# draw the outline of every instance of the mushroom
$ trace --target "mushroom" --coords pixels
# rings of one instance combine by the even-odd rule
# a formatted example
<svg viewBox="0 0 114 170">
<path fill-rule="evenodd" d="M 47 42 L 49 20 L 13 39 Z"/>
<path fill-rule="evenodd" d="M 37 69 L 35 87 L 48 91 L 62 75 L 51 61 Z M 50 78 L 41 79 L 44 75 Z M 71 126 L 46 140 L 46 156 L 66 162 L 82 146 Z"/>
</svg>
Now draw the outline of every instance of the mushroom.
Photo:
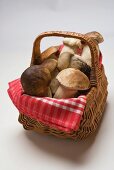
<svg viewBox="0 0 114 170">
<path fill-rule="evenodd" d="M 21 78 L 21 83 L 25 93 L 29 95 L 43 97 L 48 95 L 48 88 L 51 81 L 51 76 L 50 71 L 46 68 L 45 68 L 40 65 L 34 65 L 28 68 L 22 73 Z"/>
<path fill-rule="evenodd" d="M 80 70 L 81 66 L 81 62 L 80 57 L 79 55 L 73 55 L 71 58 L 69 66 L 69 68 L 73 68 L 78 69 Z"/>
<path fill-rule="evenodd" d="M 59 71 L 57 67 L 51 72 L 51 76 L 53 80 L 57 75 L 58 75 Z"/>
<path fill-rule="evenodd" d="M 72 54 L 68 52 L 64 52 L 61 54 L 60 55 L 58 59 L 58 62 L 57 67 L 60 71 L 67 68 L 69 66 L 71 55 L 72 57 Z"/>
<path fill-rule="evenodd" d="M 50 88 L 52 92 L 53 96 L 57 90 L 59 86 L 59 81 L 55 78 L 53 79 L 52 80 L 50 84 Z"/>
<path fill-rule="evenodd" d="M 99 45 L 98 44 L 103 42 L 104 40 L 103 36 L 98 32 L 94 31 L 90 32 L 89 32 L 85 34 L 85 35 L 89 37 L 95 41 L 98 54 L 99 57 L 100 54 Z"/>
<path fill-rule="evenodd" d="M 101 34 L 95 31 L 91 32 L 89 32 L 85 34 L 87 36 L 94 40 L 96 44 L 96 47 L 98 55 L 98 57 L 100 53 L 99 46 L 98 44 L 104 41 L 104 40 Z M 84 45 L 83 50 L 81 56 L 81 58 L 80 59 L 84 62 L 91 67 L 91 52 L 89 46 L 84 43 L 85 44 L 81 43 Z"/>
<path fill-rule="evenodd" d="M 54 55 L 58 52 L 58 48 L 60 47 L 56 46 L 51 46 L 53 47 L 50 47 L 43 52 L 41 53 L 41 57 L 42 63 L 45 59 L 50 58 L 57 59 L 56 55 Z"/>
<path fill-rule="evenodd" d="M 73 68 L 78 69 L 84 73 L 86 76 L 87 74 L 88 79 L 90 76 L 91 67 L 81 60 L 81 57 L 77 55 L 75 55 L 71 57 L 71 59 L 70 63 L 69 68 Z"/>
<path fill-rule="evenodd" d="M 77 48 L 81 48 L 80 49 L 82 48 L 81 40 L 76 38 L 64 38 L 63 42 L 64 46 L 62 49 L 61 53 L 59 54 L 65 53 L 63 52 L 68 52 L 72 54 L 78 53 L 77 52 Z"/>
<path fill-rule="evenodd" d="M 87 90 L 89 88 L 90 84 L 90 82 L 88 78 L 84 73 L 79 70 L 77 70 L 73 68 L 68 68 L 63 70 L 56 76 L 58 77 L 56 77 L 60 84 L 54 96 L 54 98 L 70 98 L 74 97 L 74 96 L 78 91 L 79 90 Z"/>
<path fill-rule="evenodd" d="M 56 78 L 57 74 L 58 76 L 59 70 L 57 68 L 51 73 L 52 79 L 50 84 L 50 88 L 52 92 L 52 94 L 55 94 L 56 91 L 59 86 L 59 83 L 57 79 Z"/>
<path fill-rule="evenodd" d="M 88 45 L 85 45 L 83 48 L 82 53 L 80 59 L 84 62 L 91 67 L 91 53 L 90 49 Z"/>
<path fill-rule="evenodd" d="M 56 68 L 57 64 L 57 60 L 53 59 L 48 59 L 44 60 L 44 61 L 41 65 L 41 66 L 46 68 L 49 69 L 50 72 L 54 72 L 52 71 Z"/>
<path fill-rule="evenodd" d="M 47 97 L 53 98 L 52 97 L 52 93 L 50 87 L 48 87 L 48 92 Z"/>
</svg>

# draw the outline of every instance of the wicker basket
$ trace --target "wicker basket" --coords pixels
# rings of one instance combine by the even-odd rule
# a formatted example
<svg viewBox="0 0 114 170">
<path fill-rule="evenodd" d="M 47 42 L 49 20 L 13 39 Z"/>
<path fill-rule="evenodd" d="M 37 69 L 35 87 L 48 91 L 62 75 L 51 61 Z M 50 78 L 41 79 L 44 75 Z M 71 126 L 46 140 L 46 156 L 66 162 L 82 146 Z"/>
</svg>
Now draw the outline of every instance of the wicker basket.
<svg viewBox="0 0 114 170">
<path fill-rule="evenodd" d="M 84 42 L 90 47 L 92 58 L 92 67 L 91 71 L 90 80 L 91 87 L 89 91 L 86 96 L 87 96 L 87 102 L 83 115 L 79 129 L 76 131 L 72 131 L 71 133 L 67 133 L 63 131 L 57 129 L 51 128 L 50 127 L 27 116 L 21 113 L 19 115 L 19 122 L 23 124 L 23 127 L 27 130 L 33 130 L 41 133 L 45 133 L 54 135 L 60 137 L 76 139 L 83 139 L 87 137 L 94 132 L 97 128 L 103 114 L 104 108 L 106 103 L 107 93 L 107 79 L 105 75 L 103 64 L 101 68 L 100 69 L 99 62 L 99 57 L 97 53 L 96 44 L 95 46 L 95 41 L 86 35 L 81 34 L 73 32 L 53 31 L 51 32 L 45 32 L 39 35 L 36 39 L 34 43 L 32 56 L 31 65 L 37 64 L 39 61 L 41 55 L 40 48 L 40 42 L 42 38 L 50 36 L 67 37 L 71 37 L 80 39 Z"/>
</svg>

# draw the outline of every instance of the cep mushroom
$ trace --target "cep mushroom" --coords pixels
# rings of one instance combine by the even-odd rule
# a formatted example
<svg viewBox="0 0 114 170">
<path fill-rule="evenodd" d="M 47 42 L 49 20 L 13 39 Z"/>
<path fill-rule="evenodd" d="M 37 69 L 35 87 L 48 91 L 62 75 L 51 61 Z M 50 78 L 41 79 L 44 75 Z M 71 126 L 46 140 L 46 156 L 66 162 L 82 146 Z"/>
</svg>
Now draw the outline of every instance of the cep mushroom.
<svg viewBox="0 0 114 170">
<path fill-rule="evenodd" d="M 49 92 L 48 91 L 49 89 L 48 88 L 51 81 L 51 76 L 50 71 L 46 68 L 45 68 L 40 65 L 34 65 L 28 68 L 22 73 L 21 78 L 21 83 L 25 93 L 29 95 L 41 97 L 48 96 Z"/>
<path fill-rule="evenodd" d="M 41 58 L 42 62 L 46 59 L 50 58 L 57 59 L 56 54 L 58 51 L 59 47 L 57 46 L 54 46 L 50 47 L 41 53 Z"/>
<path fill-rule="evenodd" d="M 53 59 L 48 59 L 44 60 L 44 61 L 41 65 L 41 66 L 46 68 L 51 72 L 53 72 L 55 69 L 57 65 L 57 60 Z"/>
<path fill-rule="evenodd" d="M 85 45 L 83 48 L 82 53 L 80 59 L 84 62 L 91 67 L 91 53 L 90 49 L 88 45 Z"/>
<path fill-rule="evenodd" d="M 77 49 L 80 48 L 81 50 L 82 47 L 81 40 L 76 38 L 64 38 L 63 42 L 64 46 L 62 49 L 61 53 L 60 54 L 60 55 L 65 52 L 69 52 L 69 53 L 73 54 L 77 53 Z"/>
<path fill-rule="evenodd" d="M 47 96 L 48 97 L 52 98 L 52 92 L 50 88 L 51 87 L 48 87 L 48 91 Z"/>
<path fill-rule="evenodd" d="M 81 57 L 77 55 L 75 55 L 71 57 L 71 59 L 70 63 L 69 68 L 73 68 L 78 69 L 84 73 L 86 76 L 87 74 L 88 79 L 90 76 L 91 67 L 81 60 Z"/>
<path fill-rule="evenodd" d="M 98 44 L 103 42 L 104 40 L 101 34 L 95 31 L 91 32 L 89 32 L 85 34 L 85 35 L 89 37 L 95 41 L 98 55 L 98 57 L 100 53 L 99 46 Z M 88 64 L 91 68 L 91 53 L 90 49 L 88 45 L 85 45 L 82 52 L 81 59 L 83 61 L 87 63 L 87 66 Z"/>
<path fill-rule="evenodd" d="M 67 68 L 69 65 L 72 54 L 68 52 L 64 52 L 61 54 L 60 55 L 58 59 L 58 62 L 57 67 L 60 71 Z"/>
<path fill-rule="evenodd" d="M 44 61 L 41 65 L 43 67 L 48 68 L 49 72 L 50 70 L 51 75 L 51 79 L 50 88 L 52 92 L 53 95 L 57 89 L 59 85 L 58 81 L 55 79 L 55 78 L 59 72 L 60 71 L 56 68 L 57 64 L 57 61 L 54 59 L 48 59 Z"/>
<path fill-rule="evenodd" d="M 51 90 L 53 95 L 54 95 L 56 91 L 59 86 L 59 83 L 57 79 L 56 78 L 57 74 L 58 76 L 59 70 L 56 68 L 52 73 L 52 75 L 51 73 L 52 79 L 50 84 L 50 88 Z"/>
<path fill-rule="evenodd" d="M 75 96 L 79 89 L 80 90 L 87 90 L 89 88 L 90 84 L 90 82 L 88 78 L 84 73 L 79 70 L 75 70 L 74 68 L 68 68 L 63 70 L 56 76 L 58 77 L 56 77 L 60 84 L 54 96 L 54 98 L 71 98 Z"/>
</svg>

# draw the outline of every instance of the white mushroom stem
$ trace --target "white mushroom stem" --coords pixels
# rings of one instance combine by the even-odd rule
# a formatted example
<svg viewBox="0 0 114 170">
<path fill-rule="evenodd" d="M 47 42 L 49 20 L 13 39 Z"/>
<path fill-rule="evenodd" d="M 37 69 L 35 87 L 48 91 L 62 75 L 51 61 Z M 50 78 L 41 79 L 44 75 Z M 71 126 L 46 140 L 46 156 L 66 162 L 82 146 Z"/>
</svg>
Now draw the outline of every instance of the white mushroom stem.
<svg viewBox="0 0 114 170">
<path fill-rule="evenodd" d="M 90 49 L 88 45 L 85 45 L 83 49 L 82 54 L 80 58 L 81 60 L 91 67 L 91 53 Z M 97 44 L 96 46 L 98 54 L 98 57 L 100 52 L 99 51 L 99 47 Z"/>
<path fill-rule="evenodd" d="M 55 93 L 57 90 L 59 86 L 59 83 L 57 79 L 55 78 L 53 78 L 50 84 L 50 88 L 52 92 L 52 94 L 56 94 Z"/>
<path fill-rule="evenodd" d="M 72 54 L 67 52 L 65 52 L 61 54 L 60 55 L 58 59 L 58 62 L 57 67 L 60 71 L 67 68 L 69 66 L 71 55 L 72 57 Z"/>
<path fill-rule="evenodd" d="M 90 49 L 88 45 L 85 45 L 83 49 L 82 54 L 80 58 L 83 62 L 87 63 L 87 66 L 88 64 L 91 68 L 91 53 Z"/>
<path fill-rule="evenodd" d="M 73 90 L 65 88 L 64 86 L 60 85 L 57 90 L 54 96 L 54 98 L 58 98 L 59 99 L 64 98 L 62 99 L 66 98 L 70 98 L 74 97 L 75 93 L 76 95 L 77 90 Z"/>
<path fill-rule="evenodd" d="M 52 98 L 52 93 L 50 88 L 48 86 L 48 95 L 47 96 L 51 98 Z"/>
</svg>

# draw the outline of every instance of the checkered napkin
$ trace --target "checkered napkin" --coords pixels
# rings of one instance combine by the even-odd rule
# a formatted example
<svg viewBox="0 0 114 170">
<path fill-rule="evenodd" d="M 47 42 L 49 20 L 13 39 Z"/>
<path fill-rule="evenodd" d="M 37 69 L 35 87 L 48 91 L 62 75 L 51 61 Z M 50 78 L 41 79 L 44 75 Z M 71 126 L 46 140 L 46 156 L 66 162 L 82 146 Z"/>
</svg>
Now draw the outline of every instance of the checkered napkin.
<svg viewBox="0 0 114 170">
<path fill-rule="evenodd" d="M 20 78 L 9 83 L 9 86 L 8 93 L 12 101 L 16 107 L 19 111 L 27 116 L 36 120 L 44 123 L 49 126 L 53 128 L 62 130 L 66 132 L 70 132 L 79 128 L 80 121 L 86 104 L 86 96 L 80 96 L 77 98 L 62 99 L 58 99 L 46 97 L 41 98 L 27 95 L 26 93 L 25 95 L 20 82 Z"/>
</svg>

